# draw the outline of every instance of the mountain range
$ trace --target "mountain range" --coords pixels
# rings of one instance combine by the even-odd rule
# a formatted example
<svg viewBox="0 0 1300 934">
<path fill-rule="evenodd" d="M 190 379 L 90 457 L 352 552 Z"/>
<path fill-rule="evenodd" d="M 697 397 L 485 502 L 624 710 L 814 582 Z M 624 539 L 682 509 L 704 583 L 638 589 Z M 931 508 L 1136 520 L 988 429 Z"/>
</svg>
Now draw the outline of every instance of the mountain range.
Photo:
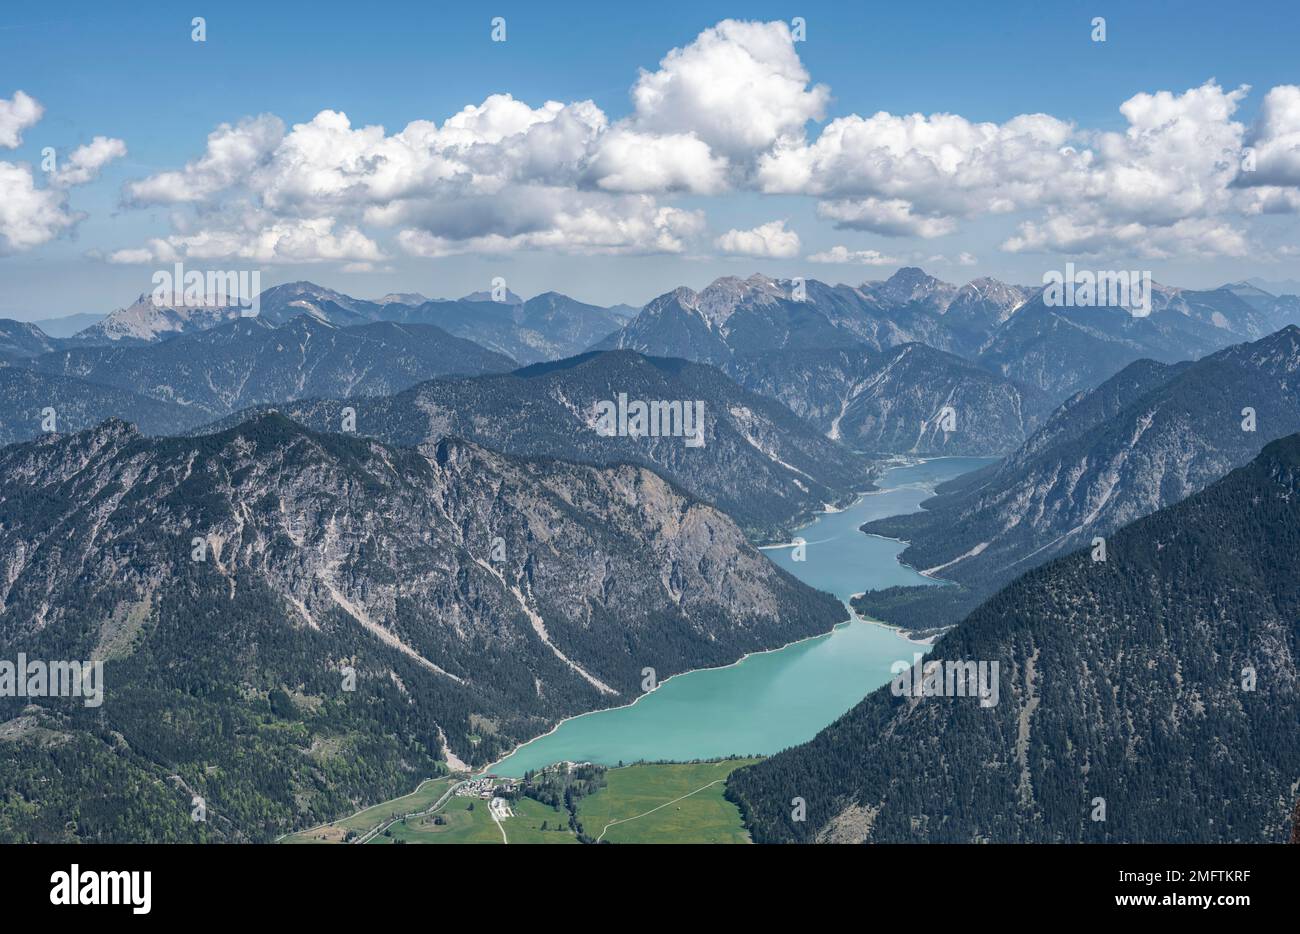
<svg viewBox="0 0 1300 934">
<path fill-rule="evenodd" d="M 0 359 L 7 359 L 11 361 L 36 355 L 50 350 L 56 346 L 56 341 L 51 338 L 35 324 L 0 318 Z"/>
<path fill-rule="evenodd" d="M 388 321 L 341 327 L 308 315 L 300 315 L 277 327 L 269 317 L 236 318 L 211 328 L 156 343 L 81 347 L 42 354 L 26 363 L 34 370 L 121 388 L 193 409 L 197 419 L 212 420 L 243 407 L 311 396 L 389 394 L 434 376 L 508 371 L 517 367 L 512 359 L 428 324 L 399 324 Z"/>
<path fill-rule="evenodd" d="M 599 307 L 550 291 L 526 300 L 508 290 L 499 302 L 483 291 L 458 300 L 428 300 L 420 293 L 391 293 L 371 302 L 306 281 L 269 287 L 259 296 L 260 320 L 281 327 L 302 315 L 343 329 L 381 322 L 432 325 L 525 365 L 573 356 L 587 349 L 631 349 L 651 356 L 674 357 L 721 366 L 735 373 L 749 370 L 745 357 L 792 353 L 791 367 L 807 366 L 808 352 L 864 347 L 877 352 L 912 343 L 947 352 L 954 369 L 942 377 L 949 384 L 971 378 L 970 367 L 959 367 L 954 357 L 1006 379 L 1016 387 L 1008 395 L 1032 395 L 1020 418 L 1026 431 L 1036 418 L 1077 391 L 1092 388 L 1136 360 L 1147 358 L 1169 363 L 1200 357 L 1238 341 L 1255 340 L 1283 325 L 1300 321 L 1300 297 L 1276 296 L 1246 282 L 1201 291 L 1153 286 L 1151 315 L 1138 318 L 1123 308 L 1049 307 L 1042 289 L 979 278 L 960 287 L 940 280 L 915 267 L 904 267 L 886 280 L 834 286 L 815 280 L 778 280 L 760 276 L 718 279 L 700 292 L 678 287 L 637 310 L 627 306 Z M 20 360 L 61 349 L 152 344 L 243 320 L 235 308 L 159 308 L 144 294 L 133 304 L 110 314 L 70 338 L 56 339 L 19 322 L 0 322 L 0 362 Z M 793 383 L 774 396 L 810 412 L 833 407 L 849 393 L 833 387 L 822 397 L 801 399 Z M 891 431 L 870 425 L 863 436 L 866 443 L 895 443 Z M 999 436 L 989 450 L 1004 450 L 1007 438 Z M 897 442 L 909 441 L 911 415 Z M 840 378 L 861 382 L 860 373 Z M 956 450 L 950 442 L 937 449 Z"/>
<path fill-rule="evenodd" d="M 755 274 L 747 279 L 720 278 L 699 292 L 683 287 L 653 299 L 626 325 L 597 344 L 595 349 L 629 349 L 651 355 L 679 357 L 723 366 L 736 355 L 792 349 L 827 349 L 851 343 L 878 349 L 917 340 L 947 350 L 949 342 L 929 302 L 900 303 L 901 292 L 838 285 L 834 287 L 816 280 L 778 280 Z M 903 269 L 896 277 L 905 277 L 912 271 Z"/>
<path fill-rule="evenodd" d="M 904 670 L 899 683 L 878 689 L 812 740 L 731 775 L 727 794 L 741 807 L 756 842 L 1284 842 L 1289 836 L 1300 767 L 1300 513 L 1300 435 L 1270 443 L 1254 460 L 1201 491 L 1114 533 L 1104 562 L 1085 551 L 1062 557 L 1017 579 L 941 638 L 921 665 L 940 665 L 942 683 L 953 663 L 996 663 L 997 692 L 978 697 L 901 689 L 916 677 Z M 806 821 L 791 820 L 794 797 L 806 801 Z"/>
<path fill-rule="evenodd" d="M 1278 304 L 1261 311 L 1226 288 L 1210 291 L 1175 290 L 1154 286 L 1150 316 L 1141 317 L 1119 307 L 1051 307 L 1038 292 L 988 337 L 977 352 L 981 364 L 1018 382 L 1036 387 L 1059 401 L 1080 390 L 1092 388 L 1133 361 L 1148 358 L 1168 363 L 1199 357 L 1237 341 L 1259 339 L 1283 324 Z"/>
<path fill-rule="evenodd" d="M 830 437 L 860 451 L 925 455 L 1001 455 L 1017 448 L 1051 410 L 1044 393 L 1015 383 L 952 354 L 918 343 L 908 343 L 877 351 L 863 345 L 833 350 L 788 350 L 732 357 L 724 366 L 725 371 L 745 387 L 778 400 Z M 952 423 L 944 423 L 944 409 L 951 409 Z"/>
<path fill-rule="evenodd" d="M 34 371 L 21 366 L 0 366 L 0 397 L 6 402 L 0 409 L 0 445 L 29 440 L 47 432 L 67 433 L 86 429 L 112 418 L 128 418 L 142 430 L 152 434 L 175 432 L 196 424 L 193 411 L 177 404 L 152 398 L 124 389 L 92 383 L 85 380 Z"/>
<path fill-rule="evenodd" d="M 841 603 L 796 581 L 761 555 L 729 518 L 640 466 L 602 467 L 508 457 L 464 440 L 444 439 L 423 454 L 351 435 L 314 433 L 279 415 L 263 415 L 220 433 L 190 438 L 147 439 L 122 421 L 0 449 L 0 655 L 104 661 L 104 703 L 88 707 L 78 698 L 0 698 L 5 756 L 0 758 L 0 838 L 8 840 L 262 840 L 337 814 L 356 800 L 397 793 L 451 761 L 481 766 L 565 716 L 637 698 L 649 667 L 662 677 L 826 631 L 846 616 Z M 191 795 L 206 800 L 207 822 L 190 821 Z"/>
<path fill-rule="evenodd" d="M 973 600 L 1055 556 L 1087 545 L 1133 520 L 1182 499 L 1251 459 L 1268 441 L 1300 430 L 1300 327 L 1289 326 L 1258 341 L 1230 347 L 1195 362 L 1166 365 L 1151 361 L 1135 362 L 1100 386 L 1067 402 L 1024 445 L 996 467 L 940 488 L 921 512 L 868 523 L 866 531 L 909 541 L 900 559 L 929 573 L 967 585 L 969 598 L 936 618 L 937 602 L 953 600 L 953 592 L 914 593 L 931 625 L 954 622 Z M 858 608 L 905 625 L 914 619 L 894 604 L 897 593 L 863 595 Z"/>
<path fill-rule="evenodd" d="M 572 355 L 581 351 L 624 323 L 625 313 L 579 302 L 556 292 L 547 292 L 525 301 L 508 292 L 503 301 L 493 301 L 488 293 L 474 293 L 461 300 L 428 300 L 417 293 L 389 294 L 377 301 L 358 299 L 304 280 L 265 289 L 258 298 L 259 318 L 273 325 L 283 325 L 302 315 L 342 328 L 377 322 L 432 325 L 525 364 Z M 241 317 L 239 309 L 227 307 L 174 308 L 155 305 L 150 294 L 143 294 L 131 305 L 115 311 L 69 339 L 74 344 L 150 343 L 181 334 L 194 334 Z"/>
<path fill-rule="evenodd" d="M 785 541 L 794 526 L 830 505 L 845 505 L 877 475 L 869 460 L 828 439 L 777 402 L 742 389 L 714 368 L 682 361 L 651 358 L 628 352 L 589 353 L 553 363 L 539 364 L 508 374 L 428 381 L 390 397 L 298 401 L 275 406 L 278 411 L 317 430 L 339 430 L 343 408 L 355 411 L 357 432 L 392 444 L 428 450 L 446 437 L 462 437 L 516 456 L 553 458 L 600 465 L 632 463 L 651 467 L 695 496 L 720 507 L 758 540 Z M 606 437 L 596 432 L 598 402 L 615 401 L 622 395 L 633 401 L 703 402 L 702 445 L 690 446 L 684 437 Z M 226 424 L 246 418 L 249 413 L 237 413 Z"/>
<path fill-rule="evenodd" d="M 596 348 L 625 348 L 653 355 L 683 357 L 726 367 L 739 355 L 780 351 L 827 350 L 861 344 L 878 351 L 913 341 L 953 353 L 1026 387 L 1040 390 L 1049 403 L 1058 403 L 1081 389 L 1091 388 L 1137 359 L 1148 358 L 1169 362 L 1198 357 L 1235 342 L 1257 339 L 1289 322 L 1298 301 L 1293 295 L 1247 301 L 1229 287 L 1202 291 L 1153 286 L 1151 315 L 1142 318 L 1121 307 L 1049 307 L 1042 288 L 1010 285 L 983 277 L 960 287 L 939 281 L 916 267 L 904 267 L 888 279 L 856 286 L 830 286 L 816 280 L 778 280 L 760 276 L 719 279 L 700 292 L 680 287 L 653 300 L 628 324 L 599 343 Z"/>
<path fill-rule="evenodd" d="M 109 704 L 0 696 L 0 840 L 262 840 L 397 794 L 448 768 L 480 768 L 569 715 L 634 701 L 650 682 L 825 632 L 848 615 L 840 602 L 778 569 L 755 546 L 789 541 L 805 521 L 871 490 L 889 456 L 999 455 L 1001 461 L 942 485 L 917 513 L 869 522 L 861 531 L 906 541 L 900 560 L 949 584 L 865 592 L 852 601 L 861 614 L 939 638 L 930 659 L 997 662 L 1001 701 L 991 706 L 876 692 L 809 742 L 734 774 L 728 789 L 757 840 L 1280 840 L 1296 796 L 1297 481 L 1300 465 L 1300 300 L 1243 281 L 1204 291 L 1154 286 L 1149 317 L 1124 308 L 1055 307 L 1041 288 L 983 278 L 958 286 L 908 266 L 886 279 L 846 285 L 753 276 L 669 291 L 640 308 L 591 306 L 556 293 L 434 299 L 409 291 L 364 300 L 305 281 L 263 291 L 255 318 L 224 308 L 158 308 L 146 296 L 65 338 L 16 321 L 0 325 L 0 601 L 0 655 L 102 660 Z M 662 418 L 648 434 L 627 417 L 639 403 Z M 199 826 L 188 819 L 192 797 L 204 797 L 213 818 Z M 808 802 L 807 822 L 788 820 L 794 797 Z M 1106 800 L 1106 821 L 1088 817 L 1095 798 Z"/>
</svg>

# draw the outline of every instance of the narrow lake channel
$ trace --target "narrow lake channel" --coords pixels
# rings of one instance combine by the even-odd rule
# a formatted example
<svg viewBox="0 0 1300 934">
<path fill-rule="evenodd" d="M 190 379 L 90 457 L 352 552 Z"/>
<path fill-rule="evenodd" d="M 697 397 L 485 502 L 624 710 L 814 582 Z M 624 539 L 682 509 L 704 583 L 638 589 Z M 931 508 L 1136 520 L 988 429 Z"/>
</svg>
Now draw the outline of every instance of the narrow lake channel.
<svg viewBox="0 0 1300 934">
<path fill-rule="evenodd" d="M 673 677 L 631 705 L 567 719 L 552 732 L 522 746 L 490 769 L 498 775 L 513 776 L 563 760 L 590 761 L 610 766 L 640 760 L 685 760 L 747 754 L 770 754 L 809 739 L 878 686 L 889 681 L 891 664 L 926 649 L 885 626 L 855 619 L 824 635 L 769 652 L 752 655 L 729 667 L 694 671 Z M 795 561 L 792 547 L 767 548 L 768 557 L 803 581 L 847 601 L 854 593 L 897 585 L 937 583 L 898 563 L 902 542 L 865 535 L 858 528 L 868 520 L 916 511 L 937 484 L 992 462 L 984 458 L 942 458 L 887 470 L 879 491 L 865 495 L 845 511 L 823 514 L 797 534 L 806 541 L 804 561 Z"/>
</svg>

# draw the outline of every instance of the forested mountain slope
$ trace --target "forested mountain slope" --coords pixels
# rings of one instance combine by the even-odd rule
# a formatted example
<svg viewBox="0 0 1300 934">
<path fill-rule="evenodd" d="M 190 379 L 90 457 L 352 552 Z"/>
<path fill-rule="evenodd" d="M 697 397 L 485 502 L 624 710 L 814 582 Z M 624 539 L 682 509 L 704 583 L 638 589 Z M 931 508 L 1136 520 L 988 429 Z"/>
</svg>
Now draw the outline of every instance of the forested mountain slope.
<svg viewBox="0 0 1300 934">
<path fill-rule="evenodd" d="M 756 841 L 1281 842 L 1288 837 L 1300 773 L 1300 434 L 1270 443 L 1256 459 L 1203 491 L 1119 530 L 1109 541 L 1105 562 L 1084 549 L 1032 571 L 1003 589 L 937 642 L 926 662 L 980 661 L 999 664 L 997 703 L 987 707 L 971 696 L 896 696 L 889 685 L 877 690 L 811 741 L 731 776 L 728 794 L 742 806 Z M 807 821 L 790 820 L 793 797 L 807 801 Z"/>
</svg>

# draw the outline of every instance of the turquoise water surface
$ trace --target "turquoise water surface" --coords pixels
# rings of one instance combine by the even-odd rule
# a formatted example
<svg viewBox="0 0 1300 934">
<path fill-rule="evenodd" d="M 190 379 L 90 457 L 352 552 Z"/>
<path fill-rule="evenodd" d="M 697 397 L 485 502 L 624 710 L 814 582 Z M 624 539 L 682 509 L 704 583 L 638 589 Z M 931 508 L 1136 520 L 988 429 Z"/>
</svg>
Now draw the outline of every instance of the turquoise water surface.
<svg viewBox="0 0 1300 934">
<path fill-rule="evenodd" d="M 681 760 L 751 754 L 770 754 L 809 739 L 890 677 L 890 665 L 926 648 L 883 626 L 855 619 L 826 634 L 770 652 L 752 655 L 729 667 L 694 671 L 673 677 L 629 706 L 600 711 L 567 720 L 553 732 L 524 745 L 490 769 L 499 775 L 512 776 L 562 760 L 589 761 L 609 765 L 640 760 Z M 992 462 L 982 458 L 944 458 L 887 470 L 879 492 L 864 495 L 843 512 L 824 514 L 796 534 L 805 540 L 805 560 L 795 561 L 792 547 L 767 548 L 770 559 L 813 587 L 831 592 L 846 602 L 854 593 L 897 585 L 937 583 L 898 563 L 903 543 L 865 535 L 857 529 L 867 520 L 916 511 L 937 483 Z"/>
</svg>

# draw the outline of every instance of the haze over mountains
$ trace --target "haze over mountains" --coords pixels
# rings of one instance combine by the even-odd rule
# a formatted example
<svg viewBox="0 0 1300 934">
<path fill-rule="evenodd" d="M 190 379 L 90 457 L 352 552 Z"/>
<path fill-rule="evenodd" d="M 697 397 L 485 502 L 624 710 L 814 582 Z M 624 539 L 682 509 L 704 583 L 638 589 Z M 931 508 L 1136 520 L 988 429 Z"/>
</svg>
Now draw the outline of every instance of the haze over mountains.
<svg viewBox="0 0 1300 934">
<path fill-rule="evenodd" d="M 978 500 L 940 499 L 925 514 L 879 528 L 912 541 L 906 559 L 962 580 L 1003 580 L 1026 560 L 1043 560 L 1099 529 L 1109 529 L 1188 493 L 1253 453 L 1248 443 L 1196 467 L 1169 467 L 1147 476 L 1132 458 L 1129 473 L 1146 476 L 1112 492 L 1089 439 L 1078 443 L 1087 467 L 1043 453 L 1051 437 L 1063 442 L 1093 427 L 1082 419 L 1144 391 L 1167 370 L 1244 339 L 1259 340 L 1294 313 L 1297 301 L 1242 282 L 1207 291 L 1154 288 L 1151 315 L 1138 318 L 1122 308 L 1049 307 L 1042 291 L 981 278 L 958 287 L 909 266 L 882 281 L 833 286 L 814 280 L 720 279 L 698 293 L 682 287 L 657 298 L 631 317 L 549 292 L 526 300 L 512 293 L 430 301 L 413 292 L 368 301 L 303 281 L 276 286 L 262 293 L 258 318 L 240 318 L 233 309 L 156 309 L 147 296 L 64 341 L 17 322 L 0 322 L 0 360 L 33 375 L 6 374 L 19 404 L 0 414 L 0 438 L 33 438 L 44 426 L 40 413 L 67 396 L 63 427 L 73 431 L 114 413 L 153 433 L 181 433 L 241 410 L 315 398 L 335 401 L 296 409 L 324 429 L 338 420 L 323 413 L 344 400 L 396 395 L 434 377 L 508 372 L 516 364 L 570 357 L 590 345 L 713 364 L 746 388 L 780 403 L 837 446 L 810 440 L 795 422 L 768 409 L 764 438 L 738 426 L 735 387 L 711 377 L 702 388 L 639 379 L 636 374 L 667 373 L 662 365 L 636 368 L 624 357 L 601 378 L 600 392 L 615 397 L 624 377 L 660 398 L 708 397 L 710 416 L 745 440 L 734 460 L 713 449 L 690 470 L 680 446 L 661 439 L 604 439 L 594 460 L 584 431 L 575 447 L 562 438 L 585 420 L 572 393 L 593 371 L 593 359 L 490 384 L 542 392 L 537 401 L 467 383 L 466 398 L 422 403 L 453 414 L 441 428 L 426 414 L 396 418 L 368 405 L 369 425 L 389 440 L 418 444 L 451 431 L 521 454 L 582 458 L 603 464 L 612 450 L 654 464 L 704 498 L 723 504 L 752 532 L 782 534 L 792 520 L 869 484 L 870 473 L 840 449 L 876 453 L 999 455 L 1017 451 Z M 1288 395 L 1240 388 L 1261 395 L 1267 438 L 1288 431 Z M 533 426 L 510 416 L 545 398 L 553 407 Z M 1037 479 L 1026 473 L 1029 454 L 1048 458 Z M 928 544 L 925 522 L 944 529 L 942 546 Z M 1072 506 L 1054 502 L 1053 486 L 1069 489 Z M 1236 358 L 1226 355 L 1195 371 L 1206 374 Z M 94 385 L 116 390 L 99 405 Z M 1072 396 L 1095 387 L 1098 394 L 1085 403 Z M 1128 455 L 1119 443 L 1110 461 Z"/>
<path fill-rule="evenodd" d="M 284 325 L 301 314 L 340 327 L 387 321 L 396 323 L 435 325 L 524 364 L 576 354 L 623 323 L 624 316 L 598 306 L 588 305 L 551 291 L 525 301 L 508 291 L 501 301 L 493 301 L 489 293 L 474 293 L 461 300 L 428 300 L 416 293 L 386 295 L 378 301 L 361 300 L 309 282 L 295 282 L 269 288 L 259 296 L 259 317 L 274 325 Z M 148 293 L 131 305 L 115 311 L 74 337 L 77 343 L 151 342 L 179 334 L 191 334 L 240 317 L 239 309 L 227 307 L 172 308 L 156 306 Z"/>
<path fill-rule="evenodd" d="M 107 315 L 96 313 L 79 313 L 60 317 L 39 319 L 30 322 L 38 327 L 47 335 L 54 338 L 69 338 L 102 320 Z"/>
<path fill-rule="evenodd" d="M 1012 379 L 1041 389 L 1059 401 L 1076 391 L 1091 388 L 1137 359 L 1150 358 L 1166 363 L 1195 358 L 1237 341 L 1258 339 L 1283 324 L 1283 305 L 1278 302 L 1261 311 L 1226 289 L 1203 292 L 1154 287 L 1151 315 L 1141 318 L 1120 307 L 1049 307 L 1039 292 L 984 341 L 977 355 L 982 364 Z"/>
<path fill-rule="evenodd" d="M 342 328 L 382 322 L 432 325 L 525 365 L 574 355 L 589 349 L 630 349 L 653 356 L 675 357 L 718 365 L 734 372 L 739 359 L 757 354 L 859 348 L 881 351 L 913 342 L 946 351 L 1033 394 L 1025 424 L 1080 389 L 1091 388 L 1141 357 L 1170 363 L 1198 357 L 1233 343 L 1256 339 L 1300 318 L 1300 298 L 1271 295 L 1246 282 L 1203 291 L 1155 287 L 1150 317 L 1137 317 L 1119 307 L 1048 307 L 1041 290 L 981 277 L 960 287 L 939 280 L 914 267 L 904 267 L 886 280 L 834 286 L 815 280 L 777 280 L 758 275 L 717 280 L 700 292 L 678 287 L 634 312 L 625 305 L 602 309 L 550 291 L 526 300 L 506 290 L 496 302 L 486 291 L 457 300 L 427 300 L 419 293 L 389 294 L 376 301 L 360 299 L 305 281 L 271 287 L 260 295 L 260 319 L 279 327 L 302 315 Z M 150 343 L 203 331 L 238 317 L 237 309 L 156 307 L 148 294 L 69 338 L 58 340 L 17 322 L 0 322 L 0 359 L 24 358 L 66 347 Z M 814 409 L 832 408 L 846 393 L 837 391 L 802 402 Z"/>
<path fill-rule="evenodd" d="M 55 341 L 35 324 L 0 318 L 0 356 L 12 359 L 27 357 L 48 351 L 55 346 Z"/>
<path fill-rule="evenodd" d="M 999 663 L 999 698 L 992 706 L 968 696 L 898 696 L 885 685 L 811 741 L 732 775 L 727 793 L 740 804 L 757 842 L 1284 842 L 1289 834 L 1300 764 L 1300 624 L 1300 435 L 1270 443 L 1253 461 L 1185 500 L 1114 533 L 1103 563 L 1084 550 L 1032 571 L 1005 588 L 937 642 L 924 664 L 980 660 Z M 790 800 L 797 795 L 807 802 L 807 821 L 791 821 Z"/>
<path fill-rule="evenodd" d="M 266 317 L 237 318 L 206 330 L 155 343 L 88 347 L 42 354 L 27 363 L 32 369 L 127 389 L 194 409 L 196 419 L 211 420 L 237 409 L 268 402 L 324 395 L 378 395 L 398 391 L 416 382 L 442 375 L 509 371 L 517 366 L 512 359 L 430 325 L 383 322 L 342 327 L 302 314 L 277 327 Z"/>
<path fill-rule="evenodd" d="M 1137 317 L 1122 307 L 1049 307 L 1041 291 L 980 278 L 960 288 L 944 283 L 913 267 L 905 267 L 886 280 L 857 286 L 830 286 L 816 280 L 777 280 L 757 275 L 744 279 L 719 279 L 698 293 L 681 287 L 650 302 L 635 319 L 597 345 L 663 356 L 678 356 L 724 366 L 738 356 L 779 350 L 839 348 L 860 345 L 879 350 L 914 341 L 954 353 L 1023 385 L 1043 391 L 1049 400 L 1057 403 L 1079 389 L 1091 387 L 1143 356 L 1170 362 L 1199 356 L 1236 341 L 1258 338 L 1288 322 L 1293 297 L 1247 302 L 1228 288 L 1200 291 L 1155 287 L 1150 317 Z"/>
<path fill-rule="evenodd" d="M 909 541 L 903 561 L 955 585 L 867 592 L 853 604 L 869 614 L 1003 661 L 1003 707 L 983 722 L 870 698 L 816 739 L 734 779 L 756 839 L 1091 839 L 1071 796 L 1104 779 L 1127 812 L 1105 840 L 1153 834 L 1155 804 L 1214 791 L 1186 762 L 1219 730 L 1233 731 L 1223 762 L 1233 781 L 1280 722 L 1215 681 L 1228 664 L 1294 675 L 1294 596 L 1283 581 L 1289 530 L 1240 562 L 1223 549 L 1290 516 L 1291 441 L 1215 486 L 1272 439 L 1300 431 L 1300 302 L 1242 282 L 1203 291 L 1156 287 L 1149 318 L 1123 308 L 1049 307 L 1040 289 L 983 278 L 958 286 L 906 267 L 887 279 L 850 286 L 752 276 L 670 291 L 640 308 L 591 306 L 556 293 L 435 299 L 407 291 L 368 301 L 304 281 L 266 289 L 256 318 L 229 308 L 157 308 L 147 296 L 64 339 L 15 321 L 0 326 L 0 576 L 0 652 L 105 659 L 116 694 L 102 709 L 0 699 L 0 724 L 14 754 L 0 761 L 3 786 L 24 789 L 22 807 L 0 802 L 0 839 L 263 839 L 401 792 L 450 763 L 482 765 L 567 716 L 636 699 L 648 666 L 659 679 L 827 631 L 847 614 L 841 603 L 782 572 L 754 546 L 789 540 L 807 519 L 869 491 L 889 456 L 1002 455 L 1003 462 L 943 486 L 920 513 L 870 523 L 864 530 Z M 1195 831 L 1194 815 L 1169 823 L 1169 839 L 1272 839 L 1274 789 L 1295 750 L 1281 742 L 1224 823 Z M 598 405 L 624 399 L 703 407 L 700 437 L 598 432 Z M 784 827 L 777 802 L 794 780 L 819 797 L 810 827 Z M 907 792 L 887 762 L 908 741 L 919 786 Z M 176 801 L 205 794 L 217 818 L 196 829 Z M 1200 548 L 1213 545 L 1214 580 L 1192 587 Z M 112 776 L 112 793 L 83 802 L 85 774 Z M 1092 569 L 1087 550 L 1096 535 L 1107 538 L 1108 564 Z M 1154 747 L 1174 749 L 1166 772 L 1146 768 Z M 1066 774 L 1049 761 L 1062 742 L 1072 753 Z M 960 799 L 951 814 L 923 810 L 946 795 Z M 356 692 L 339 688 L 346 668 L 358 676 Z M 1140 699 L 1174 718 L 1135 711 Z M 961 770 L 992 762 L 982 779 Z M 1089 571 L 1109 590 L 1088 591 Z"/>
<path fill-rule="evenodd" d="M 96 384 L 79 379 L 37 372 L 20 366 L 0 366 L 0 396 L 6 404 L 0 409 L 0 445 L 29 440 L 52 430 L 63 433 L 84 430 L 112 418 L 128 418 L 144 431 L 155 434 L 175 432 L 193 424 L 193 413 L 187 408 L 124 389 Z"/>
</svg>

